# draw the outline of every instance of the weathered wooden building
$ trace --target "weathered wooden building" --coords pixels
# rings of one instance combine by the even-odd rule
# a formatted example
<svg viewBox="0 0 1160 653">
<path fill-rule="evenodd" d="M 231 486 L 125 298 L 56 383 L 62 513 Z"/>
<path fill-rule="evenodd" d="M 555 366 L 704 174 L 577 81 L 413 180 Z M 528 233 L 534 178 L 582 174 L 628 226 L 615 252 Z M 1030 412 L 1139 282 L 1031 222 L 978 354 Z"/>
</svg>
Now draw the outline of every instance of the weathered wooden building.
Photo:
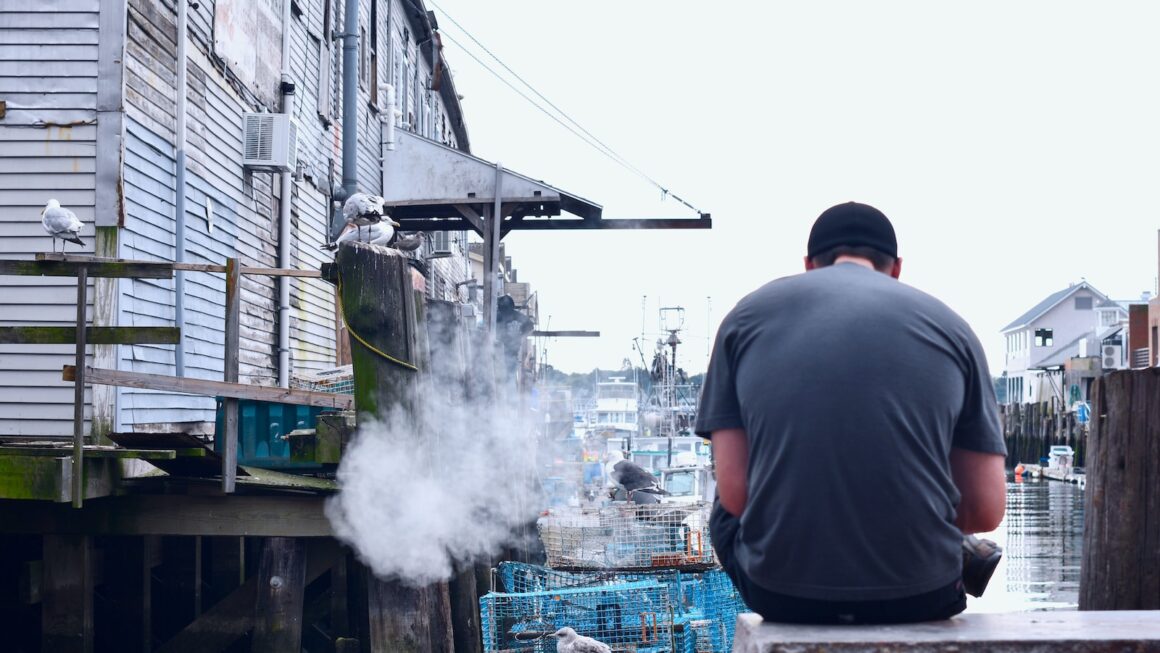
<svg viewBox="0 0 1160 653">
<path fill-rule="evenodd" d="M 39 223 L 39 210 L 53 197 L 82 218 L 87 252 L 116 258 L 218 263 L 233 255 L 251 266 L 315 268 L 330 254 L 319 250 L 331 229 L 331 195 L 339 183 L 343 134 L 341 94 L 343 3 L 339 0 L 202 0 L 185 5 L 186 22 L 179 21 L 179 0 L 7 0 L 0 9 L 0 258 L 28 258 L 51 247 Z M 466 152 L 468 139 L 458 98 L 429 15 L 417 0 L 361 0 L 359 16 L 357 185 L 360 191 L 382 194 L 383 123 L 393 115 L 396 127 Z M 90 317 L 96 325 L 184 327 L 182 345 L 101 345 L 91 348 L 95 367 L 221 379 L 224 282 L 221 275 L 188 271 L 175 280 L 100 280 L 92 283 Z M 273 386 L 299 372 L 334 366 L 338 356 L 333 288 L 319 280 L 246 276 L 242 293 L 241 380 Z M 72 391 L 59 372 L 70 359 L 71 346 L 0 346 L 0 435 L 65 435 L 71 431 Z M 97 432 L 176 428 L 196 432 L 214 420 L 213 399 L 147 390 L 98 386 L 87 392 L 86 408 Z M 0 277 L 0 324 L 71 324 L 75 318 L 75 292 L 70 279 Z M 291 182 L 283 187 L 279 173 L 244 165 L 246 113 L 278 113 L 291 104 L 294 131 Z M 469 274 L 464 232 L 430 237 L 414 257 L 430 259 L 430 294 L 453 299 Z M 390 112 L 386 85 L 394 86 L 397 111 Z M 289 230 L 279 219 L 283 203 L 289 203 Z M 283 305 L 280 283 L 289 284 L 289 301 Z"/>
</svg>

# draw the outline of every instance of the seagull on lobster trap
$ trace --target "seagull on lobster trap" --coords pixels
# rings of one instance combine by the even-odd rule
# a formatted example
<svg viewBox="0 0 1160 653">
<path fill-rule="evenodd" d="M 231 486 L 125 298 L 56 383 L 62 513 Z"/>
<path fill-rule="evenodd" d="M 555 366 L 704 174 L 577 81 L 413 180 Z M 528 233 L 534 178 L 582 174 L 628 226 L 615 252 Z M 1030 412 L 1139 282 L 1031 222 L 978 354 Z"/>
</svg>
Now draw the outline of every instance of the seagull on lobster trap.
<svg viewBox="0 0 1160 653">
<path fill-rule="evenodd" d="M 608 645 L 590 637 L 580 635 L 573 629 L 569 627 L 562 627 L 549 636 L 557 637 L 557 653 L 611 653 L 612 649 Z"/>
<path fill-rule="evenodd" d="M 626 500 L 636 503 L 659 503 L 661 495 L 671 495 L 669 492 L 660 487 L 655 476 L 644 468 L 628 460 L 622 459 L 612 463 L 609 472 L 609 478 L 615 485 L 617 494 L 623 489 Z"/>
</svg>

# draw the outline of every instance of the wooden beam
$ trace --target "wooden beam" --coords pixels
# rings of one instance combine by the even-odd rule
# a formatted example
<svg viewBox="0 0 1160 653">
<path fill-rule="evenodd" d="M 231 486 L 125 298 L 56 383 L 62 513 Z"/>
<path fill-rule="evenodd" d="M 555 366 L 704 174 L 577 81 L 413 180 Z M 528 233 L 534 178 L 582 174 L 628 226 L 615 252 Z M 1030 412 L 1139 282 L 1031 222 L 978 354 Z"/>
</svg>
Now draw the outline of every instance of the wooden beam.
<svg viewBox="0 0 1160 653">
<path fill-rule="evenodd" d="M 526 218 L 511 226 L 510 230 L 578 230 L 601 229 L 712 229 L 712 221 L 707 213 L 700 218 L 655 218 L 633 219 L 569 219 L 558 218 L 544 219 Z"/>
<path fill-rule="evenodd" d="M 175 327 L 102 327 L 88 326 L 86 330 L 85 341 L 93 345 L 136 344 L 177 344 L 181 330 Z M 73 327 L 39 326 L 0 326 L 0 344 L 72 344 L 76 342 L 77 329 Z"/>
<path fill-rule="evenodd" d="M 257 596 L 251 653 L 280 653 L 300 650 L 302 641 L 305 576 L 306 542 L 300 538 L 267 538 L 263 544 L 256 587 Z"/>
<path fill-rule="evenodd" d="M 65 653 L 91 653 L 93 649 L 93 555 L 91 538 L 86 535 L 46 535 L 43 539 L 43 598 L 41 604 L 41 650 Z"/>
<path fill-rule="evenodd" d="M 600 337 L 600 331 L 568 330 L 545 331 L 543 330 L 533 330 L 530 335 L 534 336 L 553 337 Z"/>
<path fill-rule="evenodd" d="M 464 204 L 456 204 L 455 208 L 478 234 L 482 235 L 484 230 L 484 221 L 482 215 L 470 205 Z"/>
<path fill-rule="evenodd" d="M 152 650 L 152 579 L 148 537 L 127 537 L 116 540 L 114 544 L 106 549 L 106 563 L 109 568 L 104 592 L 117 607 L 110 616 L 111 623 L 102 622 L 102 627 L 108 625 L 108 639 L 118 653 L 147 653 Z"/>
<path fill-rule="evenodd" d="M 176 450 L 152 449 L 128 449 L 117 447 L 89 445 L 85 447 L 85 458 L 107 458 L 157 460 L 167 460 L 176 459 Z M 34 446 L 10 445 L 0 447 L 0 456 L 64 457 L 71 455 L 71 450 L 62 447 L 50 446 Z"/>
<path fill-rule="evenodd" d="M 254 615 L 257 598 L 258 575 L 251 577 L 236 590 L 208 610 L 158 649 L 155 653 L 199 653 L 223 650 L 247 632 L 253 629 L 255 622 Z M 328 570 L 342 551 L 335 540 L 322 540 L 312 540 L 307 544 L 304 586 L 310 584 Z"/>
<path fill-rule="evenodd" d="M 97 368 L 86 368 L 86 378 L 88 383 L 140 388 L 207 396 L 213 397 L 217 396 L 349 410 L 353 404 L 353 395 L 328 393 L 198 379 Z M 74 378 L 75 366 L 64 366 L 62 376 L 63 380 L 70 381 Z"/>
<path fill-rule="evenodd" d="M 74 431 L 72 467 L 72 503 L 75 508 L 81 508 L 84 497 L 83 476 L 84 430 L 84 409 L 85 405 L 84 384 L 84 368 L 86 364 L 87 306 L 87 287 L 89 268 L 82 266 L 77 269 L 77 289 L 76 312 L 77 316 L 74 331 L 76 373 L 73 380 L 74 386 Z"/>
<path fill-rule="evenodd" d="M 74 499 L 74 478 L 80 477 L 82 496 L 90 499 L 112 495 L 121 477 L 121 468 L 118 460 L 109 458 L 85 458 L 82 463 L 84 471 L 75 471 L 71 450 L 63 449 L 53 456 L 0 455 L 0 498 L 36 502 L 40 501 L 69 502 Z"/>
<path fill-rule="evenodd" d="M 323 509 L 327 495 L 127 495 L 88 502 L 82 509 L 73 509 L 64 504 L 22 500 L 0 500 L 0 534 L 34 534 L 41 533 L 111 535 L 238 536 L 333 537 L 334 533 Z"/>
<path fill-rule="evenodd" d="M 322 274 L 317 270 L 307 270 L 288 268 L 251 267 L 240 267 L 241 275 L 283 276 L 310 278 L 319 278 Z M 185 263 L 172 263 L 174 270 L 214 273 L 224 273 L 228 270 L 226 265 L 215 264 Z"/>
<path fill-rule="evenodd" d="M 197 263 L 160 261 L 147 261 L 83 255 L 64 255 L 57 253 L 37 253 L 35 261 L 12 261 L 10 262 L 63 263 L 73 266 L 85 266 L 90 268 L 89 276 L 137 276 L 127 275 L 101 274 L 93 271 L 95 269 L 114 270 L 120 265 L 128 269 L 141 269 L 172 272 L 177 270 L 216 273 L 226 273 L 226 265 Z M 241 274 L 276 276 L 320 277 L 319 271 L 288 268 L 251 267 L 241 267 Z M 172 276 L 165 273 L 161 278 Z"/>
<path fill-rule="evenodd" d="M 237 384 L 239 371 L 240 341 L 240 261 L 234 257 L 227 260 L 224 341 L 224 382 Z M 215 438 L 222 438 L 222 443 L 218 448 L 222 457 L 221 466 L 222 491 L 228 494 L 235 490 L 239 421 L 239 411 L 238 398 L 226 397 L 224 401 L 223 432 L 215 434 Z"/>
<path fill-rule="evenodd" d="M 67 260 L 0 260 L 0 275 L 39 276 L 57 276 L 76 277 L 80 268 L 87 268 L 89 277 L 116 278 L 170 278 L 173 272 L 171 264 L 161 262 L 123 261 L 90 262 Z"/>
</svg>

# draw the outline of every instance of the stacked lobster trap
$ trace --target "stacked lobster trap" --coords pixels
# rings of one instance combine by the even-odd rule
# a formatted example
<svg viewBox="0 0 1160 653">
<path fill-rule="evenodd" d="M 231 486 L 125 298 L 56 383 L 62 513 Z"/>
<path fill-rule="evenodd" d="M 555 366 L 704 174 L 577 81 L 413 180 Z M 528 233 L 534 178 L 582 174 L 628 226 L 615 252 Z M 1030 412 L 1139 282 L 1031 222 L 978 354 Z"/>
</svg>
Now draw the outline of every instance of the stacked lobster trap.
<svg viewBox="0 0 1160 653">
<path fill-rule="evenodd" d="M 709 504 L 703 502 L 640 504 L 616 502 L 605 506 L 567 509 L 544 516 L 537 523 L 549 566 L 556 569 L 573 570 L 627 570 L 668 568 L 687 569 L 707 569 L 715 566 L 715 557 L 709 541 Z"/>
<path fill-rule="evenodd" d="M 557 640 L 549 635 L 564 626 L 605 643 L 618 653 L 706 653 L 730 650 L 736 614 L 748 611 L 727 576 L 717 567 L 709 538 L 709 504 L 628 504 L 617 502 L 606 506 L 557 510 L 539 519 L 538 527 L 549 567 L 505 561 L 494 570 L 492 591 L 480 600 L 484 650 L 490 653 L 512 652 L 553 653 Z"/>
</svg>

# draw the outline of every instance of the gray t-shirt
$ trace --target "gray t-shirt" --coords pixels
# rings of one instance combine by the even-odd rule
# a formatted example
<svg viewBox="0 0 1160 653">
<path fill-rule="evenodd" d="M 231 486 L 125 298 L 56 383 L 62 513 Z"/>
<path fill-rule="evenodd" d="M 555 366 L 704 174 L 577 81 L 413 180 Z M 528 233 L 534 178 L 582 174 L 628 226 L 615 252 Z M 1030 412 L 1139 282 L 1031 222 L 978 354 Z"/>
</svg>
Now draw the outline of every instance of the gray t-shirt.
<svg viewBox="0 0 1160 653">
<path fill-rule="evenodd" d="M 979 342 L 965 321 L 941 302 L 880 272 L 844 263 L 773 281 L 745 297 L 725 318 L 719 330 L 703 390 L 695 431 L 706 437 L 718 429 L 741 428 L 748 434 L 748 497 L 736 541 L 736 557 L 742 570 L 756 583 L 776 593 L 823 600 L 881 600 L 921 594 L 952 583 L 961 573 L 961 533 L 953 523 L 960 496 L 952 481 L 948 458 L 952 447 L 1005 455 L 992 383 Z"/>
</svg>

